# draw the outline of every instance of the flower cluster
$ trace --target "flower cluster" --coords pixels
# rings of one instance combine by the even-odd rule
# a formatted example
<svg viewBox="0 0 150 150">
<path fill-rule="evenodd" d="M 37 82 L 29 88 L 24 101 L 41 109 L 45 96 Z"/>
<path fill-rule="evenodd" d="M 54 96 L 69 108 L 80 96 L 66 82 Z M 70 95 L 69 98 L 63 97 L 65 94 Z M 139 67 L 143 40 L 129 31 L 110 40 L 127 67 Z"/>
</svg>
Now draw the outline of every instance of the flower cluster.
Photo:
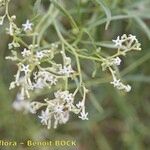
<svg viewBox="0 0 150 150">
<path fill-rule="evenodd" d="M 69 116 L 70 112 L 72 112 L 76 114 L 80 113 L 79 119 L 80 118 L 83 120 L 88 120 L 87 116 L 88 114 L 89 113 L 85 113 L 85 106 L 84 102 L 85 100 L 85 96 L 83 99 L 79 104 L 74 105 L 74 95 L 73 93 L 69 93 L 69 91 L 62 91 L 58 90 L 58 91 L 54 93 L 55 98 L 53 99 L 48 99 L 48 98 L 44 100 L 44 103 L 34 101 L 30 103 L 30 108 L 28 107 L 30 112 L 33 113 L 37 113 L 37 111 L 43 107 L 45 109 L 42 109 L 41 113 L 38 117 L 41 119 L 41 123 L 44 125 L 46 125 L 48 129 L 50 129 L 53 123 L 53 127 L 56 128 L 57 128 L 58 124 L 64 124 L 69 120 Z M 85 92 L 84 95 L 86 94 Z"/>
<path fill-rule="evenodd" d="M 31 106 L 31 112 L 36 113 L 41 107 L 45 107 L 44 108 L 41 112 L 42 113 L 38 116 L 41 120 L 41 122 L 44 126 L 45 124 L 49 130 L 50 129 L 53 122 L 53 127 L 56 128 L 58 124 L 64 124 L 69 120 L 69 116 L 70 112 L 78 113 L 79 111 L 74 105 L 74 97 L 72 93 L 69 93 L 69 91 L 58 91 L 54 93 L 55 98 L 51 100 L 47 98 L 47 99 L 43 100 L 46 102 L 44 103 L 36 102 L 32 102 L 30 106 Z"/>
<path fill-rule="evenodd" d="M 141 46 L 140 48 L 141 45 L 137 39 L 136 36 L 135 36 L 131 34 L 128 35 L 128 37 L 125 33 L 124 35 L 120 36 L 122 37 L 118 36 L 116 40 L 111 40 L 115 43 L 115 47 L 119 48 L 120 49 L 125 50 L 126 53 L 126 51 L 135 50 L 141 50 Z"/>
<path fill-rule="evenodd" d="M 21 87 L 22 94 L 21 95 L 26 98 L 28 98 L 30 97 L 29 92 L 31 90 L 37 89 L 41 89 L 45 87 L 49 87 L 49 89 L 52 85 L 56 85 L 57 82 L 59 78 L 63 78 L 67 74 L 68 77 L 72 75 L 74 71 L 73 70 L 71 67 L 71 63 L 69 66 L 69 69 L 64 68 L 67 66 L 62 66 L 62 64 L 58 64 L 54 62 L 52 62 L 52 60 L 54 57 L 54 55 L 57 50 L 52 45 L 50 49 L 49 50 L 45 50 L 34 52 L 30 49 L 24 48 L 19 57 L 16 52 L 12 50 L 12 56 L 5 57 L 7 58 L 5 59 L 9 59 L 17 62 L 18 66 L 18 70 L 16 75 L 15 76 L 15 81 L 13 81 L 10 85 L 10 89 L 15 88 L 15 86 L 17 86 Z M 49 63 L 53 63 L 46 67 L 42 67 L 42 63 L 46 61 L 48 59 Z M 32 45 L 28 46 L 31 47 L 31 46 Z"/>
<path fill-rule="evenodd" d="M 24 22 L 20 28 L 15 23 L 16 15 L 10 16 L 8 10 L 8 5 L 10 0 L 0 0 L 0 5 L 7 6 L 4 15 L 0 17 L 0 25 L 3 25 L 5 17 L 8 19 L 8 26 L 5 31 L 12 37 L 12 41 L 8 45 L 8 49 L 10 49 L 12 54 L 11 56 L 7 56 L 6 58 L 16 63 L 17 65 L 17 69 L 14 81 L 10 83 L 9 89 L 13 89 L 17 87 L 18 91 L 15 101 L 13 103 L 13 108 L 19 111 L 30 112 L 34 114 L 38 114 L 38 118 L 40 119 L 42 124 L 47 126 L 48 129 L 50 129 L 52 125 L 55 129 L 59 124 L 65 124 L 69 120 L 71 112 L 77 114 L 81 120 L 88 120 L 88 112 L 85 111 L 85 102 L 88 91 L 84 86 L 81 68 L 79 58 L 89 58 L 95 61 L 101 62 L 102 71 L 109 70 L 111 74 L 113 79 L 110 83 L 119 90 L 123 90 L 128 93 L 131 89 L 130 85 L 125 85 L 118 76 L 117 67 L 120 66 L 122 61 L 120 56 L 125 56 L 127 52 L 134 50 L 141 50 L 140 46 L 141 46 L 136 37 L 130 34 L 128 36 L 125 34 L 116 38 L 113 42 L 117 51 L 114 55 L 110 56 L 90 57 L 80 54 L 80 50 L 79 52 L 74 45 L 69 44 L 67 40 L 64 39 L 61 33 L 58 29 L 57 24 L 54 18 L 51 19 L 58 36 L 59 40 L 50 44 L 46 40 L 40 41 L 42 33 L 40 35 L 38 27 L 45 23 L 43 18 L 37 26 L 28 19 Z M 49 94 L 53 94 L 54 97 L 48 96 L 44 100 L 36 101 L 37 96 L 42 94 L 43 91 L 48 91 Z M 69 85 L 70 82 L 75 83 L 76 87 L 73 93 L 70 92 Z M 69 57 L 68 53 L 73 54 L 75 61 L 72 62 L 72 57 Z M 77 94 L 83 97 L 78 101 L 76 101 Z M 46 16 L 48 17 L 52 17 L 49 12 Z M 30 40 L 33 43 L 28 44 Z M 54 14 L 58 12 L 58 9 Z M 72 63 L 74 65 L 72 68 Z M 27 37 L 29 40 L 26 40 Z"/>
<path fill-rule="evenodd" d="M 37 113 L 40 108 L 41 112 L 41 115 L 39 115 L 39 120 L 40 118 L 42 124 L 47 126 L 48 129 L 50 129 L 53 122 L 53 127 L 56 128 L 58 124 L 64 124 L 69 120 L 69 116 L 70 112 L 77 114 L 79 114 L 79 118 L 83 120 L 88 120 L 87 113 L 85 113 L 85 89 L 84 92 L 84 97 L 82 101 L 82 106 L 81 101 L 75 106 L 74 101 L 75 95 L 71 93 L 67 90 L 64 91 L 60 90 L 54 93 L 55 98 L 51 100 L 48 98 L 44 100 L 44 102 L 32 101 L 32 95 L 47 88 L 49 89 L 53 86 L 57 86 L 60 82 L 64 81 L 64 78 L 72 78 L 75 76 L 75 72 L 72 68 L 71 62 L 71 58 L 67 56 L 64 50 L 59 50 L 59 46 L 53 42 L 49 47 L 49 49 L 43 49 L 39 47 L 41 46 L 36 45 L 32 45 L 32 44 L 27 47 L 23 48 L 23 50 L 19 53 L 18 53 L 12 49 L 20 47 L 20 43 L 14 40 L 8 44 L 8 48 L 11 49 L 12 55 L 5 58 L 17 62 L 18 69 L 13 82 L 11 82 L 9 90 L 19 86 L 19 90 L 16 99 L 13 103 L 13 107 L 18 111 L 23 110 L 26 112 Z M 25 24 L 22 25 L 21 31 L 32 31 L 33 24 L 27 20 Z M 56 54 L 62 56 L 63 64 L 55 62 L 54 58 Z"/>
<path fill-rule="evenodd" d="M 121 82 L 121 79 L 118 79 L 116 69 L 115 71 L 115 66 L 119 66 L 121 64 L 121 60 L 119 56 L 125 56 L 127 52 L 134 50 L 141 50 L 141 45 L 137 39 L 136 36 L 134 36 L 130 34 L 128 36 L 125 34 L 120 37 L 119 35 L 116 40 L 112 40 L 115 45 L 116 49 L 117 47 L 118 49 L 117 53 L 112 56 L 105 58 L 103 58 L 101 66 L 103 71 L 107 69 L 107 67 L 112 75 L 113 79 L 114 80 L 110 82 L 113 86 L 120 90 L 125 90 L 123 91 L 129 92 L 131 90 L 131 86 L 127 84 L 126 86 L 125 84 Z"/>
<path fill-rule="evenodd" d="M 58 91 L 54 93 L 55 98 L 51 100 L 48 99 L 48 98 L 43 101 L 46 103 L 42 103 L 34 101 L 30 102 L 32 95 L 38 91 L 36 90 L 41 90 L 47 88 L 58 85 L 60 80 L 64 80 L 64 76 L 66 78 L 70 78 L 74 76 L 75 71 L 72 69 L 71 65 L 71 61 L 70 57 L 67 57 L 65 53 L 61 51 L 60 52 L 60 53 L 65 61 L 64 65 L 60 64 L 57 64 L 53 59 L 56 52 L 58 55 L 58 46 L 54 45 L 52 44 L 51 48 L 48 50 L 37 51 L 33 52 L 32 49 L 28 49 L 34 46 L 30 45 L 29 48 L 24 48 L 22 52 L 18 55 L 15 51 L 12 51 L 12 56 L 9 56 L 5 58 L 14 61 L 16 61 L 18 65 L 18 70 L 15 76 L 15 81 L 11 82 L 10 87 L 11 90 L 17 86 L 20 89 L 17 95 L 16 99 L 13 104 L 13 106 L 17 111 L 23 110 L 27 112 L 28 111 L 32 113 L 36 113 L 41 107 L 44 109 L 39 116 L 43 125 L 47 125 L 48 129 L 50 129 L 52 122 L 53 119 L 54 123 L 54 128 L 56 128 L 58 124 L 63 124 L 67 122 L 69 118 L 69 113 L 72 112 L 76 113 L 76 114 L 80 113 L 79 117 L 83 120 L 87 120 L 87 113 L 85 113 L 85 105 L 83 101 L 85 101 L 85 97 L 81 104 L 81 102 L 75 106 L 74 103 L 74 95 L 68 91 L 67 90 L 63 91 L 58 90 Z M 42 67 L 42 63 L 47 61 L 48 58 L 48 62 L 47 67 Z"/>
<path fill-rule="evenodd" d="M 120 90 L 126 90 L 124 91 L 129 92 L 131 90 L 131 86 L 129 85 L 124 85 L 122 82 L 121 83 L 119 78 L 118 81 L 115 77 L 112 82 L 109 82 L 115 86 L 113 87 L 115 87 Z"/>
</svg>

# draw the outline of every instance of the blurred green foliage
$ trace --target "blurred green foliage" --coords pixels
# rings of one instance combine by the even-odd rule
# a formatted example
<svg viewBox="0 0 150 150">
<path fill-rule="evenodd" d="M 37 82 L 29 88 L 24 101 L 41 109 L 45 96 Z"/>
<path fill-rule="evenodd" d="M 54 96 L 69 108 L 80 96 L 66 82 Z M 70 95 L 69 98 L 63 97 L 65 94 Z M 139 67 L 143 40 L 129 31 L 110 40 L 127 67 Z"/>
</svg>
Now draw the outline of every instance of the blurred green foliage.
<svg viewBox="0 0 150 150">
<path fill-rule="evenodd" d="M 69 13 L 74 19 L 77 24 L 79 29 L 85 28 L 92 38 L 97 46 L 103 46 L 102 50 L 105 52 L 107 47 L 109 47 L 107 41 L 111 41 L 115 37 L 124 33 L 131 33 L 137 36 L 137 37 L 142 44 L 142 50 L 141 52 L 129 54 L 125 59 L 120 69 L 121 71 L 122 78 L 132 85 L 132 90 L 130 93 L 126 94 L 121 93 L 116 90 L 108 83 L 109 75 L 98 70 L 96 78 L 92 78 L 90 68 L 93 64 L 82 59 L 82 70 L 85 75 L 85 82 L 90 92 L 87 98 L 87 109 L 89 113 L 89 121 L 81 121 L 73 116 L 69 122 L 55 130 L 48 130 L 40 124 L 38 119 L 34 116 L 16 112 L 12 107 L 12 103 L 15 98 L 16 92 L 15 90 L 9 92 L 9 83 L 13 80 L 13 76 L 16 71 L 16 66 L 12 63 L 5 60 L 5 56 L 11 54 L 6 45 L 12 40 L 5 33 L 5 25 L 8 26 L 6 21 L 4 26 L 0 26 L 0 86 L 0 139 L 11 139 L 19 141 L 26 141 L 27 139 L 40 140 L 51 139 L 49 140 L 60 139 L 77 139 L 78 147 L 68 147 L 60 148 L 58 149 L 87 150 L 150 150 L 150 124 L 149 120 L 150 114 L 150 66 L 149 68 L 150 60 L 150 0 L 89 0 L 70 0 L 63 0 L 66 6 L 67 13 Z M 35 0 L 12 0 L 10 7 L 11 14 L 15 14 L 17 17 L 16 23 L 20 26 L 28 17 L 29 19 L 34 18 L 38 10 L 39 15 L 45 12 L 48 8 L 49 0 L 43 0 L 41 9 L 39 9 L 37 5 L 34 5 Z M 65 29 L 61 29 L 66 37 L 71 36 L 73 41 L 76 37 L 78 40 L 78 45 L 87 49 L 92 53 L 93 46 L 88 35 L 69 35 L 69 31 L 71 27 L 65 14 L 62 19 Z M 55 38 L 54 32 L 50 28 L 44 36 L 49 41 L 53 41 Z M 17 150 L 28 149 L 27 147 L 23 147 L 19 146 Z M 37 147 L 34 149 L 47 149 L 42 147 Z M 108 54 L 112 51 L 107 48 Z M 1 149 L 13 149 L 11 148 L 0 148 Z M 106 23 L 108 29 L 105 31 Z"/>
</svg>

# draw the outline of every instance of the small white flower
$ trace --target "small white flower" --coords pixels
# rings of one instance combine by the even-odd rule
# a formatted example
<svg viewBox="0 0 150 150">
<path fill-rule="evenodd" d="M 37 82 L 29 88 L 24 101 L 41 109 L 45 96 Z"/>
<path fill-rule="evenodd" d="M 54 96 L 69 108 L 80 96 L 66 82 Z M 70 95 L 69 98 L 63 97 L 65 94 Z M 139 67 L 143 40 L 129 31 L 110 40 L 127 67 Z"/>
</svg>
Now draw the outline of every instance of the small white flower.
<svg viewBox="0 0 150 150">
<path fill-rule="evenodd" d="M 69 112 L 67 111 L 64 112 L 59 115 L 61 115 L 59 123 L 60 121 L 60 124 L 65 124 L 69 119 Z"/>
<path fill-rule="evenodd" d="M 120 79 L 116 80 L 118 79 L 115 79 L 111 82 L 109 83 L 113 84 L 113 86 L 120 90 L 126 90 L 124 91 L 129 92 L 131 90 L 131 86 L 129 85 L 124 85 L 121 81 L 120 83 Z"/>
<path fill-rule="evenodd" d="M 47 108 L 44 112 L 42 109 L 41 114 L 42 115 L 38 116 L 41 120 L 41 123 L 44 125 L 48 125 L 48 121 L 50 118 L 49 110 Z"/>
<path fill-rule="evenodd" d="M 118 36 L 116 40 L 112 40 L 115 44 L 115 46 L 120 48 L 121 46 L 122 48 L 122 44 L 124 40 L 120 39 L 120 36 Z"/>
<path fill-rule="evenodd" d="M 26 65 L 22 64 L 21 69 L 21 71 L 25 72 L 26 75 L 28 73 L 32 71 L 29 69 L 29 65 Z"/>
<path fill-rule="evenodd" d="M 74 71 L 71 66 L 72 65 L 67 65 L 69 66 L 64 66 L 62 69 L 61 67 L 59 73 L 62 74 L 67 75 L 65 76 L 70 76 L 70 74 L 74 73 Z"/>
<path fill-rule="evenodd" d="M 129 38 L 133 43 L 133 41 L 138 42 L 137 38 L 135 38 L 137 37 L 131 34 L 129 34 Z"/>
<path fill-rule="evenodd" d="M 80 100 L 78 104 L 76 104 L 77 108 L 82 108 L 84 105 L 85 104 L 81 101 Z"/>
<path fill-rule="evenodd" d="M 14 89 L 16 85 L 16 82 L 11 82 L 9 88 L 9 90 Z"/>
<path fill-rule="evenodd" d="M 58 48 L 58 44 L 56 43 L 52 43 L 51 46 L 52 48 L 57 49 Z"/>
<path fill-rule="evenodd" d="M 33 84 L 33 87 L 36 89 L 42 89 L 46 86 L 45 85 L 42 78 L 39 78 L 35 81 L 37 82 Z"/>
<path fill-rule="evenodd" d="M 54 112 L 57 113 L 62 113 L 64 108 L 64 106 L 62 105 L 57 104 L 54 108 Z"/>
<path fill-rule="evenodd" d="M 56 99 L 62 99 L 66 102 L 68 103 L 72 103 L 74 99 L 74 97 L 72 93 L 69 93 L 69 91 L 58 91 L 54 93 Z"/>
<path fill-rule="evenodd" d="M 10 19 L 15 20 L 16 19 L 16 15 L 14 15 L 10 17 L 12 18 Z"/>
<path fill-rule="evenodd" d="M 57 79 L 55 76 L 51 76 L 50 84 L 52 85 L 56 85 L 58 80 Z"/>
<path fill-rule="evenodd" d="M 116 57 L 115 59 L 114 57 L 113 64 L 114 64 L 118 66 L 120 65 L 121 61 L 122 60 L 118 57 Z"/>
<path fill-rule="evenodd" d="M 43 52 L 41 50 L 40 52 L 36 52 L 36 56 L 38 59 L 42 59 L 44 56 Z"/>
<path fill-rule="evenodd" d="M 57 81 L 57 78 L 55 76 L 48 72 L 48 75 L 47 73 L 44 77 L 43 75 L 45 81 L 50 82 L 51 85 L 56 85 Z"/>
<path fill-rule="evenodd" d="M 72 103 L 73 102 L 74 98 L 72 93 L 68 94 L 70 93 L 66 93 L 64 96 L 64 100 L 68 103 Z"/>
<path fill-rule="evenodd" d="M 39 71 L 37 75 L 36 74 L 36 78 L 42 78 L 40 79 L 44 81 L 42 82 L 46 84 L 46 85 L 50 84 L 51 85 L 56 85 L 57 81 L 58 81 L 56 76 L 55 76 L 49 72 L 47 71 Z"/>
<path fill-rule="evenodd" d="M 79 118 L 83 120 L 88 120 L 88 116 L 87 118 L 88 115 L 88 111 L 87 113 L 81 112 Z"/>
<path fill-rule="evenodd" d="M 130 85 L 126 85 L 125 88 L 126 92 L 130 92 L 131 90 L 131 86 Z"/>
<path fill-rule="evenodd" d="M 120 86 L 120 79 L 116 80 L 118 79 L 115 79 L 111 82 L 109 83 L 113 84 L 114 87 L 116 87 Z"/>
<path fill-rule="evenodd" d="M 54 93 L 54 95 L 56 99 L 60 99 L 62 96 L 61 97 L 62 93 L 61 91 L 58 91 Z"/>
<path fill-rule="evenodd" d="M 30 23 L 28 19 L 25 24 L 22 24 L 24 32 L 25 31 L 31 31 L 32 29 L 33 23 Z"/>
<path fill-rule="evenodd" d="M 27 57 L 31 55 L 31 51 L 26 49 L 25 47 L 24 49 L 21 53 L 23 57 Z"/>
<path fill-rule="evenodd" d="M 38 109 L 39 109 L 43 106 L 45 105 L 42 103 L 33 101 L 33 102 L 30 103 L 29 111 L 34 114 L 36 113 Z"/>
<path fill-rule="evenodd" d="M 13 42 L 15 41 L 12 42 L 8 44 L 8 48 L 11 49 L 14 47 L 16 48 L 21 46 L 20 45 L 18 42 Z"/>
</svg>

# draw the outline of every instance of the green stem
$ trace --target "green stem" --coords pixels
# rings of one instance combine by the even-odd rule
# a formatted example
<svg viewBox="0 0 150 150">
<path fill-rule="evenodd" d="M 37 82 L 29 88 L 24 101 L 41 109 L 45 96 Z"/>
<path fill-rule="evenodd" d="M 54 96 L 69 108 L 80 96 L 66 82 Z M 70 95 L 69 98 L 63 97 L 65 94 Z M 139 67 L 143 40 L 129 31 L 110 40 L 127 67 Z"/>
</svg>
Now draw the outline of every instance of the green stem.
<svg viewBox="0 0 150 150">
<path fill-rule="evenodd" d="M 59 28 L 55 20 L 53 20 L 56 31 L 60 39 L 73 53 L 76 59 L 77 67 L 79 75 L 80 81 L 80 86 L 81 86 L 83 79 L 82 81 L 82 76 L 80 63 L 78 55 L 76 52 L 76 51 L 63 37 L 59 30 Z"/>
</svg>

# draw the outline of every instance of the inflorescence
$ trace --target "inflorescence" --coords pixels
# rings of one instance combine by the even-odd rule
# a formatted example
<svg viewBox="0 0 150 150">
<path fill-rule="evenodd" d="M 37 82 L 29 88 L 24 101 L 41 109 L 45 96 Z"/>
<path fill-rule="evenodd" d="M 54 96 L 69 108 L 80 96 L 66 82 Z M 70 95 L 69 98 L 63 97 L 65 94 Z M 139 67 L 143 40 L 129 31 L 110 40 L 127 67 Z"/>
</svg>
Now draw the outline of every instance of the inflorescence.
<svg viewBox="0 0 150 150">
<path fill-rule="evenodd" d="M 6 10 L 4 15 L 0 17 L 0 25 L 4 25 L 4 19 L 8 18 L 9 25 L 6 29 L 7 34 L 8 34 L 13 38 L 12 42 L 8 44 L 8 48 L 12 51 L 12 55 L 5 58 L 14 61 L 17 65 L 17 70 L 14 81 L 11 83 L 9 89 L 13 89 L 17 87 L 18 91 L 15 101 L 13 103 L 13 108 L 19 111 L 23 110 L 26 112 L 30 112 L 34 114 L 38 114 L 38 118 L 40 119 L 42 124 L 47 126 L 48 130 L 52 127 L 57 128 L 58 124 L 64 124 L 68 121 L 70 116 L 70 112 L 77 114 L 80 119 L 84 120 L 88 120 L 88 112 L 85 111 L 85 102 L 88 91 L 83 83 L 82 79 L 74 92 L 69 89 L 69 81 L 73 81 L 76 83 L 77 79 L 82 76 L 80 70 L 79 61 L 77 64 L 78 67 L 74 69 L 73 68 L 72 58 L 67 55 L 65 48 L 65 43 L 72 52 L 70 54 L 74 54 L 76 58 L 80 58 L 79 57 L 78 53 L 72 50 L 73 48 L 66 43 L 59 32 L 60 41 L 48 44 L 48 48 L 44 48 L 34 41 L 39 36 L 36 30 L 35 24 L 28 19 L 25 23 L 22 24 L 22 27 L 18 27 L 15 23 L 16 15 L 10 16 L 8 12 L 8 8 L 9 0 L 5 1 L 1 0 L 0 5 L 6 6 Z M 109 70 L 112 76 L 112 80 L 110 83 L 116 88 L 123 91 L 128 92 L 131 90 L 131 86 L 124 84 L 118 76 L 117 72 L 115 68 L 120 65 L 122 61 L 120 56 L 124 56 L 130 51 L 137 51 L 141 50 L 140 46 L 141 46 L 136 37 L 130 34 L 128 35 L 125 34 L 121 36 L 118 36 L 116 40 L 112 40 L 117 51 L 114 55 L 99 58 L 103 71 Z M 37 94 L 47 90 L 54 91 L 52 97 L 48 96 L 44 100 L 38 101 L 34 100 Z M 32 42 L 27 45 L 23 39 L 20 35 L 24 35 L 26 37 L 30 37 Z M 82 97 L 80 101 L 76 99 L 78 93 L 80 93 Z M 61 60 L 60 62 L 56 61 L 55 57 L 59 56 Z M 14 49 L 20 50 L 22 52 L 18 52 Z M 63 84 L 65 86 L 60 86 Z"/>
</svg>

